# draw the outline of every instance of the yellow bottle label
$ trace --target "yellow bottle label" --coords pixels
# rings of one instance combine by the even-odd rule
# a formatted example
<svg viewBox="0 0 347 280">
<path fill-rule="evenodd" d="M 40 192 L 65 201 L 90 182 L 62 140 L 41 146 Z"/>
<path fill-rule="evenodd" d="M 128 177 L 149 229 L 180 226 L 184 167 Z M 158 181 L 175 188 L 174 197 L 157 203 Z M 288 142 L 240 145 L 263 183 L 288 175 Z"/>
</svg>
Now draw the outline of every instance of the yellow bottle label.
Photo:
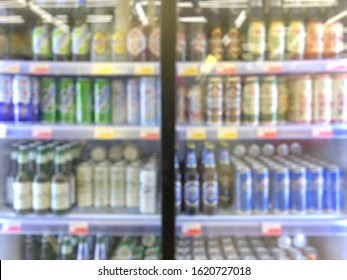
<svg viewBox="0 0 347 280">
<path fill-rule="evenodd" d="M 104 54 L 107 50 L 107 38 L 105 34 L 101 32 L 96 32 L 93 37 L 93 48 L 94 52 L 98 54 L 99 55 Z"/>
<path fill-rule="evenodd" d="M 126 49 L 126 37 L 120 32 L 115 32 L 112 37 L 112 49 L 115 54 L 120 55 L 125 53 Z"/>
<path fill-rule="evenodd" d="M 265 49 L 265 45 L 266 33 L 265 26 L 263 22 L 264 21 L 254 21 L 250 23 L 248 31 L 248 48 L 250 52 L 251 53 L 257 55 L 261 55 L 264 53 Z"/>
</svg>

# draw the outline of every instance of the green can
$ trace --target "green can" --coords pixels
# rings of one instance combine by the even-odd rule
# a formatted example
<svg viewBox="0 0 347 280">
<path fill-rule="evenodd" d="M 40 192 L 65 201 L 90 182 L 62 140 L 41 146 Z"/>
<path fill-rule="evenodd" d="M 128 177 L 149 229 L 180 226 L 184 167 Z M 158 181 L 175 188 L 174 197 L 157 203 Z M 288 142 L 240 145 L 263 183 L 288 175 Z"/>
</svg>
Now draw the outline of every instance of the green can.
<svg viewBox="0 0 347 280">
<path fill-rule="evenodd" d="M 85 124 L 92 123 L 93 121 L 93 98 L 90 80 L 87 78 L 78 78 L 76 82 L 76 122 L 81 124 Z"/>
<path fill-rule="evenodd" d="M 60 123 L 74 123 L 75 121 L 75 105 L 74 98 L 75 94 L 74 89 L 74 82 L 72 78 L 61 78 L 59 82 L 58 106 L 58 118 Z"/>
<path fill-rule="evenodd" d="M 40 82 L 40 119 L 42 122 L 53 123 L 57 122 L 57 91 L 56 82 L 54 78 L 52 77 L 43 77 Z"/>
<path fill-rule="evenodd" d="M 95 123 L 100 124 L 106 124 L 111 122 L 111 97 L 110 84 L 108 79 L 102 79 L 100 78 L 95 80 L 94 85 L 94 117 Z"/>
<path fill-rule="evenodd" d="M 260 119 L 262 123 L 267 124 L 274 124 L 277 122 L 278 102 L 278 85 L 276 76 L 266 76 L 266 77 L 262 79 L 261 85 L 260 106 Z"/>
</svg>

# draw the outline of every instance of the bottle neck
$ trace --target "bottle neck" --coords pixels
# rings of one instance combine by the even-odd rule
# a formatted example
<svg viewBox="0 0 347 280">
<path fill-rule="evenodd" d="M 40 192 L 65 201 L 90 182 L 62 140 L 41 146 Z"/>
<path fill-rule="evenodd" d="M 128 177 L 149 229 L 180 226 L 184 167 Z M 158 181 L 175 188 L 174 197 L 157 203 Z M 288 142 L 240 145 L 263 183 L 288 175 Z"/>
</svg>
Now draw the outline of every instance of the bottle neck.
<svg viewBox="0 0 347 280">
<path fill-rule="evenodd" d="M 37 173 L 43 173 L 48 174 L 49 170 L 48 169 L 48 164 L 45 162 L 40 162 L 42 163 L 37 163 L 36 169 Z"/>
<path fill-rule="evenodd" d="M 66 174 L 66 167 L 65 163 L 55 163 L 54 168 L 55 174 Z"/>
<path fill-rule="evenodd" d="M 29 163 L 27 162 L 23 163 L 18 163 L 18 172 L 22 173 L 27 172 L 28 172 L 29 168 Z"/>
</svg>

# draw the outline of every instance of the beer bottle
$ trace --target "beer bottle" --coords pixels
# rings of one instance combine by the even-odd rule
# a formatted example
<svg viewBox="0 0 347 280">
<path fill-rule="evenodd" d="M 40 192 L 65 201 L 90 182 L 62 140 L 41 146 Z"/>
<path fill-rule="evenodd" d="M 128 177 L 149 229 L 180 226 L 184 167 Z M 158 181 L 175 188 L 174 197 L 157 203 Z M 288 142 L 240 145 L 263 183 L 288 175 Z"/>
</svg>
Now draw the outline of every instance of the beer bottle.
<svg viewBox="0 0 347 280">
<path fill-rule="evenodd" d="M 57 261 L 58 260 L 62 260 L 62 248 L 63 244 L 64 236 L 60 234 L 56 237 L 57 243 L 55 252 L 56 256 Z"/>
<path fill-rule="evenodd" d="M 46 147 L 42 146 L 38 148 L 36 156 L 36 173 L 33 180 L 33 209 L 35 213 L 40 214 L 48 213 L 50 210 L 50 178 L 48 172 L 48 166 L 47 151 Z"/>
<path fill-rule="evenodd" d="M 10 44 L 9 29 L 8 24 L 1 23 L 0 26 L 0 47 L 1 45 L 0 52 L 0 59 L 9 59 L 10 57 Z M 4 9 L 0 9 L 0 14 L 1 16 L 5 16 L 7 15 L 7 11 Z"/>
<path fill-rule="evenodd" d="M 203 22 L 195 22 L 191 24 L 191 28 L 190 53 L 190 60 L 193 61 L 201 61 L 205 60 L 207 51 L 207 42 L 205 30 L 205 23 Z"/>
<path fill-rule="evenodd" d="M 209 53 L 214 56 L 216 60 L 221 61 L 223 57 L 222 38 L 222 32 L 220 20 L 221 17 L 218 9 L 214 9 L 212 10 L 211 21 L 211 27 L 209 37 Z"/>
<path fill-rule="evenodd" d="M 127 35 L 127 44 L 128 60 L 131 61 L 146 61 L 147 39 L 146 34 L 145 36 L 144 28 L 135 9 L 133 9 L 132 12 L 132 17 L 130 27 L 130 29 Z"/>
<path fill-rule="evenodd" d="M 29 235 L 26 235 L 24 239 L 24 260 L 35 260 L 36 258 L 36 253 L 34 240 L 33 236 Z"/>
<path fill-rule="evenodd" d="M 241 51 L 241 42 L 239 26 L 236 26 L 235 22 L 237 17 L 238 17 L 238 14 L 236 9 L 230 9 L 229 14 L 229 21 L 228 30 L 225 43 L 226 47 L 225 48 L 225 55 L 227 60 L 235 61 L 240 59 Z"/>
<path fill-rule="evenodd" d="M 89 260 L 89 245 L 85 236 L 81 236 L 79 239 L 77 251 L 77 260 Z"/>
<path fill-rule="evenodd" d="M 177 147 L 176 148 L 174 161 L 175 175 L 175 198 L 176 214 L 178 214 L 181 212 L 182 208 L 182 177 L 179 165 L 179 161 Z"/>
<path fill-rule="evenodd" d="M 49 60 L 52 58 L 51 49 L 50 30 L 50 26 L 47 21 L 43 18 L 42 17 L 38 17 L 36 21 L 36 24 L 32 32 L 32 45 L 33 59 L 36 60 Z"/>
<path fill-rule="evenodd" d="M 94 255 L 94 260 L 107 260 L 107 246 L 105 237 L 101 236 L 97 236 L 95 248 Z"/>
<path fill-rule="evenodd" d="M 71 241 L 71 238 L 67 236 L 66 235 L 63 239 L 63 242 L 61 248 L 61 259 L 64 260 L 72 260 L 74 259 L 73 248 Z"/>
<path fill-rule="evenodd" d="M 16 175 L 17 171 L 17 162 L 18 150 L 18 146 L 15 142 L 11 147 L 10 160 L 10 170 L 7 176 L 6 181 L 6 205 L 10 207 L 14 206 L 13 205 L 13 187 L 14 179 Z"/>
<path fill-rule="evenodd" d="M 270 22 L 268 27 L 267 50 L 267 56 L 269 60 L 283 60 L 284 56 L 285 46 L 285 27 L 283 19 L 282 10 L 282 5 L 281 0 L 271 0 L 270 17 Z"/>
<path fill-rule="evenodd" d="M 149 2 L 148 9 L 149 24 L 148 37 L 148 61 L 158 61 L 160 56 L 160 33 L 159 14 L 159 10 L 155 8 L 154 4 L 154 0 L 150 0 Z"/>
<path fill-rule="evenodd" d="M 40 248 L 40 255 L 39 259 L 42 260 L 52 260 L 52 251 L 51 247 L 49 243 L 48 236 L 44 235 L 41 237 Z"/>
<path fill-rule="evenodd" d="M 58 9 L 55 17 L 61 22 L 61 26 L 54 26 L 52 30 L 52 47 L 53 59 L 56 61 L 66 61 L 70 60 L 71 42 L 71 36 L 70 31 L 68 19 L 69 21 L 68 14 L 64 14 L 64 10 L 62 9 Z"/>
<path fill-rule="evenodd" d="M 245 48 L 245 52 L 243 56 L 244 60 L 263 60 L 264 58 L 265 51 L 266 33 L 263 15 L 262 0 L 250 0 L 250 17 L 248 25 L 247 35 Z"/>
<path fill-rule="evenodd" d="M 218 196 L 219 198 L 218 191 L 219 187 L 218 186 L 218 176 L 216 168 L 216 164 L 214 150 L 214 146 L 211 144 L 206 145 L 206 149 L 203 160 L 204 160 L 203 182 L 202 187 L 202 208 L 204 214 L 215 214 L 218 208 Z"/>
<path fill-rule="evenodd" d="M 341 19 L 330 22 L 329 20 L 338 14 L 338 7 L 334 7 L 328 9 L 326 20 L 328 21 L 324 24 L 324 28 L 323 43 L 324 41 L 323 50 L 323 54 L 324 58 L 336 58 L 340 57 L 343 51 L 344 47 L 343 48 L 344 43 L 343 39 L 344 33 L 343 29 L 344 29 L 343 23 L 342 23 Z"/>
<path fill-rule="evenodd" d="M 196 145 L 193 143 L 188 143 L 187 146 L 186 164 L 186 168 L 184 178 L 185 183 L 184 184 L 184 196 L 185 210 L 187 214 L 193 215 L 199 213 L 200 201 L 200 180 L 199 182 L 200 177 L 197 168 L 197 164 Z"/>
<path fill-rule="evenodd" d="M 310 59 L 318 59 L 322 58 L 323 52 L 323 42 L 324 28 L 324 24 L 320 13 L 320 9 L 316 7 L 313 7 L 308 10 L 307 16 L 308 20 L 306 26 L 306 41 L 305 58 Z"/>
<path fill-rule="evenodd" d="M 65 214 L 69 210 L 70 206 L 70 194 L 69 190 L 70 190 L 69 182 L 66 171 L 66 158 L 64 152 L 64 148 L 60 146 L 55 148 L 54 163 L 54 174 L 52 178 L 51 187 L 51 208 L 53 213 L 58 214 Z"/>
<path fill-rule="evenodd" d="M 229 147 L 227 142 L 222 142 L 221 144 L 220 142 L 219 157 L 218 171 L 219 185 L 219 205 L 224 208 L 227 208 L 230 204 L 231 200 L 232 188 L 232 181 L 230 161 L 230 156 Z"/>
<path fill-rule="evenodd" d="M 33 173 L 33 176 L 36 172 L 36 151 L 37 143 L 35 142 L 28 144 L 29 154 L 29 169 L 32 175 Z"/>
<path fill-rule="evenodd" d="M 68 178 L 70 190 L 69 189 L 70 197 L 70 206 L 74 206 L 76 203 L 76 180 L 75 176 L 73 163 L 72 146 L 71 144 L 65 144 L 63 147 L 66 159 L 66 174 Z"/>
<path fill-rule="evenodd" d="M 186 30 L 184 23 L 178 21 L 177 26 L 176 45 L 176 61 L 186 61 L 187 57 L 187 45 Z"/>
<path fill-rule="evenodd" d="M 90 48 L 89 27 L 86 21 L 86 8 L 84 3 L 77 10 L 75 15 L 74 24 L 72 31 L 72 50 L 71 50 L 74 61 L 89 61 Z"/>
<path fill-rule="evenodd" d="M 19 146 L 18 160 L 17 158 L 18 168 L 17 173 L 14 180 L 13 189 L 13 207 L 15 211 L 19 214 L 26 214 L 32 212 L 32 175 L 29 170 L 28 147 L 23 145 Z"/>
</svg>

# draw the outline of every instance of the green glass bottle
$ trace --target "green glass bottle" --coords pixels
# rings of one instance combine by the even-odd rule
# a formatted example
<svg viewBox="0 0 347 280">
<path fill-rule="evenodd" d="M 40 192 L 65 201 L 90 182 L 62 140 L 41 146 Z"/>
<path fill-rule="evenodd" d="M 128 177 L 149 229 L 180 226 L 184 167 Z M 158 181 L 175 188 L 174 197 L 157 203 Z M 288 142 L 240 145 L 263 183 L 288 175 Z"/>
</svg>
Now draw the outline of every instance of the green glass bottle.
<svg viewBox="0 0 347 280">
<path fill-rule="evenodd" d="M 67 237 L 64 237 L 61 249 L 61 259 L 64 260 L 72 260 L 74 259 L 73 252 L 73 247 L 71 242 L 71 238 L 66 236 Z"/>
<path fill-rule="evenodd" d="M 40 260 L 51 260 L 52 258 L 52 249 L 49 243 L 49 241 L 48 236 L 44 235 L 43 235 L 41 239 L 40 246 Z"/>
</svg>

